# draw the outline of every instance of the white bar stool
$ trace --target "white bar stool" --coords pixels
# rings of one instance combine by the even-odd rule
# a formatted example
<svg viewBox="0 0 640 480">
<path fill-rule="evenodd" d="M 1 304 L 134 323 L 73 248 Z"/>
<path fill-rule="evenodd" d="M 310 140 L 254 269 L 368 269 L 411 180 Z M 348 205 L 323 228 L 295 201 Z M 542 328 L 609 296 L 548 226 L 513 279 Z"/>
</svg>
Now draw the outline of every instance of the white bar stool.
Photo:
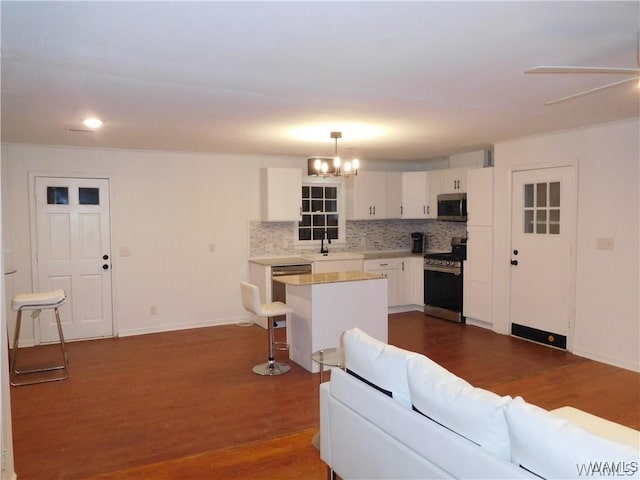
<svg viewBox="0 0 640 480">
<path fill-rule="evenodd" d="M 68 300 L 64 290 L 59 289 L 46 292 L 22 294 L 15 295 L 12 301 L 12 310 L 17 311 L 17 315 L 13 346 L 10 365 L 10 383 L 14 386 L 26 385 L 56 381 L 62 380 L 68 378 L 68 368 L 67 355 L 61 323 L 58 309 Z M 21 324 L 23 310 L 32 310 L 31 318 L 35 319 L 40 315 L 41 311 L 48 309 L 54 309 L 57 326 L 63 358 L 63 364 L 26 370 L 18 370 L 17 366 L 19 347 L 19 339 Z M 20 375 L 32 374 L 46 372 L 56 370 L 63 370 L 64 375 L 51 378 L 42 378 L 18 382 L 14 379 Z"/>
<path fill-rule="evenodd" d="M 260 293 L 257 286 L 246 282 L 241 282 L 241 289 L 243 305 L 246 310 L 258 316 L 267 318 L 269 349 L 269 357 L 267 362 L 255 366 L 252 370 L 256 374 L 268 376 L 280 375 L 286 373 L 292 369 L 290 365 L 275 361 L 274 349 L 288 349 L 288 345 L 274 341 L 274 324 L 273 317 L 293 313 L 293 309 L 282 302 L 277 301 L 269 303 L 261 304 L 260 299 Z"/>
</svg>

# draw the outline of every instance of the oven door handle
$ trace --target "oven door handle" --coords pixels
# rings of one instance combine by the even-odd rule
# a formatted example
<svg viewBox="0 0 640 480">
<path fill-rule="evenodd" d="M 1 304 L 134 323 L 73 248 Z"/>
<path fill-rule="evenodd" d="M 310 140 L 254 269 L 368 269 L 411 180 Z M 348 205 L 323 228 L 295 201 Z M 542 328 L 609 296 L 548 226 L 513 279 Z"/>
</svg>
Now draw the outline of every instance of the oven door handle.
<svg viewBox="0 0 640 480">
<path fill-rule="evenodd" d="M 456 275 L 456 276 L 461 275 L 461 270 L 459 269 L 452 269 L 448 267 L 443 267 L 431 265 L 429 266 L 425 266 L 424 269 L 426 271 L 433 271 L 437 272 L 448 273 Z"/>
</svg>

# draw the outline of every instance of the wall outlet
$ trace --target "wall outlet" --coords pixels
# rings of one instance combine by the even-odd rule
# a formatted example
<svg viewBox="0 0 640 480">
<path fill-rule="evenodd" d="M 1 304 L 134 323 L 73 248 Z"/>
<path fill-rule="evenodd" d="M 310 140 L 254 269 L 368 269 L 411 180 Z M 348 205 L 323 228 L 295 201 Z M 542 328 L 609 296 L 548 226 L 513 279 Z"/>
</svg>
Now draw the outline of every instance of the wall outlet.
<svg viewBox="0 0 640 480">
<path fill-rule="evenodd" d="M 127 257 L 131 256 L 131 247 L 127 246 L 121 246 L 119 249 L 119 253 L 120 257 Z"/>
<path fill-rule="evenodd" d="M 209 252 L 211 253 L 215 253 L 216 247 L 215 249 L 215 244 L 211 243 L 210 245 L 209 243 Z"/>
<path fill-rule="evenodd" d="M 596 248 L 599 250 L 614 250 L 614 238 L 598 238 Z"/>
</svg>

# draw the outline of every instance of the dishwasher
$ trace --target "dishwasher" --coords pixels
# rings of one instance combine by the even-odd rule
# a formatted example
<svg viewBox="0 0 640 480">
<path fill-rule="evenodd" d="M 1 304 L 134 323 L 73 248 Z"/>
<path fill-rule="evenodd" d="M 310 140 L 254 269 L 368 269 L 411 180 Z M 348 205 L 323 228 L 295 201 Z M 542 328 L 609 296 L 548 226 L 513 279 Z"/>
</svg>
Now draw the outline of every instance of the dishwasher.
<svg viewBox="0 0 640 480">
<path fill-rule="evenodd" d="M 272 301 L 278 301 L 286 303 L 286 285 L 282 283 L 274 281 L 273 278 L 276 277 L 290 275 L 295 275 L 308 274 L 312 273 L 312 267 L 310 263 L 305 264 L 283 265 L 273 265 L 271 268 L 271 276 L 272 280 L 271 284 L 272 290 Z M 273 318 L 276 327 L 284 326 L 286 318 L 286 315 L 278 316 Z"/>
</svg>

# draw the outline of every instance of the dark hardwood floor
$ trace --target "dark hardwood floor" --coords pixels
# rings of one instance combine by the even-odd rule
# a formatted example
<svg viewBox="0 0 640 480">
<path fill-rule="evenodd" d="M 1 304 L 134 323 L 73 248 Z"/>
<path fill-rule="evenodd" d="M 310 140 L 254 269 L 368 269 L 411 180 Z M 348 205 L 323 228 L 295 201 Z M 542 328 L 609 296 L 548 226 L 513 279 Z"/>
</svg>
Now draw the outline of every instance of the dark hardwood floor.
<svg viewBox="0 0 640 480">
<path fill-rule="evenodd" d="M 19 480 L 42 479 L 203 479 L 222 478 L 245 479 L 325 479 L 326 470 L 310 440 L 318 425 L 318 374 L 313 375 L 293 363 L 291 372 L 281 377 L 263 378 L 250 372 L 254 364 L 266 360 L 266 332 L 259 327 L 222 326 L 149 335 L 69 343 L 70 377 L 65 381 L 11 388 L 15 467 Z M 501 394 L 518 395 L 547 409 L 570 405 L 639 430 L 640 426 L 640 374 L 475 327 L 453 324 L 414 312 L 389 316 L 389 343 L 425 354 L 473 384 Z M 27 363 L 52 353 L 50 346 L 21 350 L 21 356 Z"/>
</svg>

